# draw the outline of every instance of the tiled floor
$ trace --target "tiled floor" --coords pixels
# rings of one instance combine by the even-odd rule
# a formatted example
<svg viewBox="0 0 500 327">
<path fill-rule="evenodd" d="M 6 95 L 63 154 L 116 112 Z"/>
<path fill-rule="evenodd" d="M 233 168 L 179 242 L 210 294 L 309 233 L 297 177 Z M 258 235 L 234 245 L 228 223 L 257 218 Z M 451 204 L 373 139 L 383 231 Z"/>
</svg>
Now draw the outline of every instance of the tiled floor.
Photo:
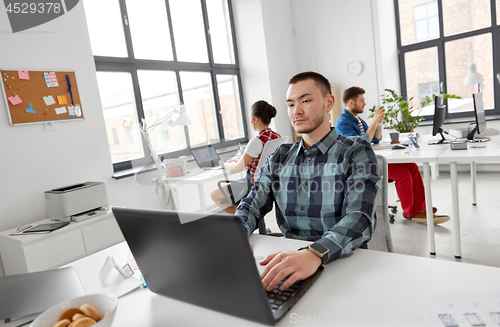
<svg viewBox="0 0 500 327">
<path fill-rule="evenodd" d="M 462 259 L 455 259 L 454 252 L 453 224 L 452 220 L 440 225 L 435 225 L 436 255 L 430 255 L 428 248 L 427 225 L 415 223 L 403 218 L 401 209 L 398 204 L 398 212 L 395 216 L 395 223 L 391 225 L 391 233 L 396 253 L 406 254 L 443 260 L 447 260 L 500 267 L 500 172 L 477 172 L 477 205 L 473 207 L 470 174 L 465 172 L 459 174 L 460 223 L 461 229 L 461 237 Z M 452 215 L 451 192 L 451 185 L 449 173 L 441 172 L 439 177 L 432 181 L 432 189 L 433 205 L 439 209 L 438 213 Z M 273 211 L 266 216 L 266 224 L 273 231 L 278 231 Z M 389 204 L 396 204 L 395 190 L 393 186 L 389 187 Z"/>
</svg>

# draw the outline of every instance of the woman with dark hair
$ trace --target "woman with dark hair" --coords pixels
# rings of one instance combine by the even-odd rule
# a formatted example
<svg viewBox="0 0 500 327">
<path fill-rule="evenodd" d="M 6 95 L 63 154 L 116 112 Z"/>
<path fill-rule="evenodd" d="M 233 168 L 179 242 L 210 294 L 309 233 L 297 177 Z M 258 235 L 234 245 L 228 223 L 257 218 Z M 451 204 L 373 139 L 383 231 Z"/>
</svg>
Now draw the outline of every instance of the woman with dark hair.
<svg viewBox="0 0 500 327">
<path fill-rule="evenodd" d="M 242 183 L 234 183 L 229 186 L 223 187 L 224 193 L 229 194 L 237 195 L 241 193 L 242 189 L 246 188 L 246 192 L 244 196 L 248 194 L 254 183 L 254 174 L 259 161 L 265 143 L 270 140 L 280 138 L 279 134 L 271 130 L 269 126 L 271 119 L 275 117 L 277 112 L 275 108 L 265 101 L 261 100 L 254 103 L 251 108 L 250 122 L 254 131 L 260 132 L 256 137 L 251 139 L 246 146 L 244 154 L 238 159 L 232 159 L 224 164 L 224 168 L 232 172 L 240 172 L 247 166 L 246 186 Z M 234 214 L 236 207 L 229 202 L 219 188 L 211 192 L 211 197 L 213 201 L 227 213 Z"/>
</svg>

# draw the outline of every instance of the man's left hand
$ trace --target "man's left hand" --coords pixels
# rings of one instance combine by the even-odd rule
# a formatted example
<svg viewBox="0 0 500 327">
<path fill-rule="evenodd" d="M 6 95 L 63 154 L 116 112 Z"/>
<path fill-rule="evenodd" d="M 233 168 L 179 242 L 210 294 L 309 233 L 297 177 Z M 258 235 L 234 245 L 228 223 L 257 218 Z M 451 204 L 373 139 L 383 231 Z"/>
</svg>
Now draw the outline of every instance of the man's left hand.
<svg viewBox="0 0 500 327">
<path fill-rule="evenodd" d="M 322 263 L 322 259 L 305 248 L 304 250 L 298 251 L 283 251 L 268 255 L 265 259 L 260 262 L 261 265 L 267 265 L 264 271 L 261 275 L 262 282 L 267 291 L 271 290 L 282 280 L 288 276 L 290 277 L 280 286 L 280 290 L 285 290 L 297 281 L 305 279 L 313 275 Z"/>
</svg>

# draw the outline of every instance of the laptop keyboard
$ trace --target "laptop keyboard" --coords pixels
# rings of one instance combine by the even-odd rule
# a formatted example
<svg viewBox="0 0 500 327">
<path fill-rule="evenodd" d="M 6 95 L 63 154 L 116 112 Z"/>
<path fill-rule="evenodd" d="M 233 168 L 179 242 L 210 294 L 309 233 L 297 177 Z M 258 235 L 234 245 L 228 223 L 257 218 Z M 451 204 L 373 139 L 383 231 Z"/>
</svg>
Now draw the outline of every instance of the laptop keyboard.
<svg viewBox="0 0 500 327">
<path fill-rule="evenodd" d="M 285 280 L 283 280 L 275 286 L 273 290 L 267 292 L 268 298 L 268 302 L 270 306 L 273 311 L 277 310 L 300 288 L 301 281 L 298 281 L 290 286 L 287 290 L 281 291 L 279 288 Z"/>
</svg>

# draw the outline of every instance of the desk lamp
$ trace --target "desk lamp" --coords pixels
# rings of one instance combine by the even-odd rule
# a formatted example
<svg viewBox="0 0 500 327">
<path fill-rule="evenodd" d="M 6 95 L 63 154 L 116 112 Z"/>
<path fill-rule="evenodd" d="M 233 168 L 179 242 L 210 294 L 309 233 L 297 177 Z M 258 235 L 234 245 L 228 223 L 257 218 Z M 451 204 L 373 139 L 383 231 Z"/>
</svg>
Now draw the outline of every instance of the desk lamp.
<svg viewBox="0 0 500 327">
<path fill-rule="evenodd" d="M 165 168 L 161 160 L 155 151 L 150 141 L 149 134 L 151 131 L 164 122 L 167 121 L 168 126 L 172 127 L 178 125 L 191 125 L 191 120 L 187 116 L 185 107 L 182 103 L 171 111 L 157 120 L 148 127 L 144 118 L 141 119 L 142 123 L 142 127 L 140 129 L 142 135 L 148 147 L 151 156 L 157 168 L 157 174 L 155 180 L 154 178 L 156 191 L 159 197 L 162 209 L 168 209 L 168 204 L 165 189 L 162 185 L 166 184 L 165 173 Z M 173 120 L 174 115 L 178 116 Z"/>
<path fill-rule="evenodd" d="M 471 85 L 478 84 L 478 92 L 481 92 L 481 85 L 485 80 L 482 74 L 478 73 L 477 71 L 476 64 L 474 63 L 469 63 L 468 68 L 468 73 L 465 77 L 463 83 L 463 85 Z"/>
</svg>

